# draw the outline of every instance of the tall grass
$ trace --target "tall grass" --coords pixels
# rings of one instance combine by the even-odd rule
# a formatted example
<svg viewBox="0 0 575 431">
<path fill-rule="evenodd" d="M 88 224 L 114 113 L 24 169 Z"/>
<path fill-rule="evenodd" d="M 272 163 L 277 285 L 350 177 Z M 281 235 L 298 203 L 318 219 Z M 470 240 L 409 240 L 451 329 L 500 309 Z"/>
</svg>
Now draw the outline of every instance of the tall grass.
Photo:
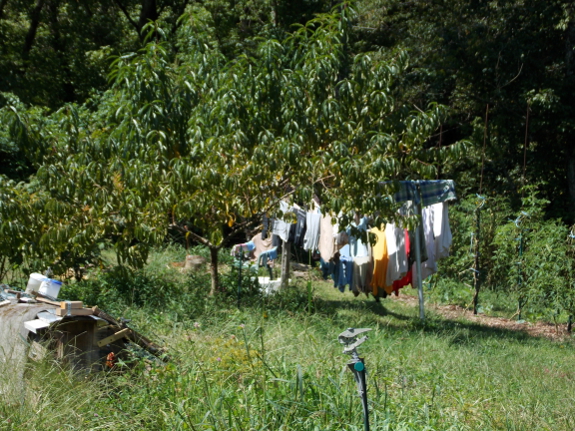
<svg viewBox="0 0 575 431">
<path fill-rule="evenodd" d="M 0 429 L 38 430 L 53 429 L 176 430 L 362 430 L 362 412 L 353 377 L 345 365 L 350 358 L 344 354 L 336 336 L 347 327 L 372 327 L 369 340 L 358 349 L 366 361 L 372 430 L 571 430 L 575 428 L 575 405 L 572 393 L 575 365 L 572 342 L 557 343 L 514 332 L 480 326 L 464 321 L 447 321 L 431 313 L 425 326 L 417 321 L 417 310 L 389 298 L 378 305 L 371 299 L 341 293 L 313 277 L 313 307 L 310 307 L 306 281 L 275 297 L 247 296 L 238 311 L 232 294 L 204 300 L 202 307 L 179 308 L 177 300 L 155 309 L 124 303 L 120 312 L 144 332 L 168 347 L 174 360 L 166 366 L 148 358 L 135 359 L 130 369 L 90 377 L 59 370 L 49 363 L 33 366 L 26 377 L 30 383 L 20 399 L 0 399 Z M 184 293 L 198 287 L 199 280 L 185 275 L 173 285 Z"/>
</svg>

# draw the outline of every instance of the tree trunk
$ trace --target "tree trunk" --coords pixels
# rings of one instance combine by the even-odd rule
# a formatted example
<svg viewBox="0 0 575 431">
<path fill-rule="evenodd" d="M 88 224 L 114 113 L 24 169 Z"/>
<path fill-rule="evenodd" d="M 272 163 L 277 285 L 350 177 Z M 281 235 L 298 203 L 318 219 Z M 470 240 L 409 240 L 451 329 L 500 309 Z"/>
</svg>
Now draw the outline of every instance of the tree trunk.
<svg viewBox="0 0 575 431">
<path fill-rule="evenodd" d="M 142 0 L 142 5 L 139 18 L 138 25 L 140 34 L 143 27 L 145 25 L 150 21 L 156 21 L 158 17 L 157 7 L 156 0 Z"/>
<path fill-rule="evenodd" d="M 567 172 L 568 188 L 571 200 L 571 214 L 572 220 L 575 220 L 575 148 L 570 148 L 567 163 Z"/>
<path fill-rule="evenodd" d="M 46 7 L 49 18 L 49 23 L 53 41 L 52 44 L 54 50 L 57 56 L 59 64 L 61 68 L 59 72 L 62 85 L 63 95 L 64 93 L 63 100 L 69 103 L 76 100 L 75 87 L 72 83 L 73 82 L 72 73 L 69 63 L 66 57 L 66 44 L 64 40 L 61 36 L 59 17 L 60 0 L 49 0 Z"/>
<path fill-rule="evenodd" d="M 23 49 L 23 58 L 27 59 L 33 45 L 36 35 L 37 29 L 40 23 L 40 14 L 46 0 L 37 0 L 35 5 L 30 15 L 30 26 L 27 33 Z"/>
<path fill-rule="evenodd" d="M 291 251 L 291 242 L 285 241 L 283 244 L 282 253 L 281 272 L 281 276 L 280 287 L 283 289 L 287 287 L 289 282 L 290 263 Z"/>
<path fill-rule="evenodd" d="M 218 273 L 218 248 L 210 247 L 211 267 L 211 286 L 210 295 L 214 295 L 219 290 Z"/>
<path fill-rule="evenodd" d="M 575 24 L 572 19 L 569 23 L 565 33 L 565 79 L 567 88 L 573 88 L 575 85 L 575 63 L 574 59 L 575 55 Z M 568 141 L 566 144 L 568 160 L 567 161 L 567 170 L 568 188 L 571 200 L 571 214 L 574 221 L 575 219 L 575 148 L 573 147 L 575 143 L 567 137 Z M 571 16 L 572 12 L 572 5 L 567 11 Z"/>
</svg>

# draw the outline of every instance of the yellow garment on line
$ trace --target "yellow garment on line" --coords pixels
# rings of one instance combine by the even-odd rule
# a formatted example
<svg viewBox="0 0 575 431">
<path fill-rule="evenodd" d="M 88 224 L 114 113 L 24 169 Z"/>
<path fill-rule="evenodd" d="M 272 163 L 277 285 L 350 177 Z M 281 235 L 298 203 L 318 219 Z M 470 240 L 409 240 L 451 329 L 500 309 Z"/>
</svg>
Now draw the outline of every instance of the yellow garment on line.
<svg viewBox="0 0 575 431">
<path fill-rule="evenodd" d="M 386 278 L 389 259 L 387 249 L 387 245 L 385 231 L 385 226 L 381 225 L 381 229 L 373 228 L 369 231 L 376 236 L 376 242 L 372 250 L 374 262 L 373 265 L 373 275 L 371 283 L 372 292 L 375 297 L 379 296 L 383 296 L 383 290 L 388 294 L 391 294 L 393 290 L 393 286 L 386 286 Z"/>
</svg>

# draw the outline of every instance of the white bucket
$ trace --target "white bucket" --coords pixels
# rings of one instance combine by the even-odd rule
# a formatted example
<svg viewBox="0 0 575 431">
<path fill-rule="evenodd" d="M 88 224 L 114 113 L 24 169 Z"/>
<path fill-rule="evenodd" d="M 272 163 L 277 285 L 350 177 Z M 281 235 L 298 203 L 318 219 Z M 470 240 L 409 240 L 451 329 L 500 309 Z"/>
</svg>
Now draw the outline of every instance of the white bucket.
<svg viewBox="0 0 575 431">
<path fill-rule="evenodd" d="M 42 282 L 47 279 L 45 276 L 39 273 L 31 273 L 29 279 L 25 292 L 31 294 L 34 291 L 38 293 Z"/>
<path fill-rule="evenodd" d="M 39 291 L 42 295 L 46 295 L 54 298 L 58 298 L 59 291 L 62 285 L 62 282 L 56 280 L 45 278 L 43 282 L 41 283 Z"/>
</svg>

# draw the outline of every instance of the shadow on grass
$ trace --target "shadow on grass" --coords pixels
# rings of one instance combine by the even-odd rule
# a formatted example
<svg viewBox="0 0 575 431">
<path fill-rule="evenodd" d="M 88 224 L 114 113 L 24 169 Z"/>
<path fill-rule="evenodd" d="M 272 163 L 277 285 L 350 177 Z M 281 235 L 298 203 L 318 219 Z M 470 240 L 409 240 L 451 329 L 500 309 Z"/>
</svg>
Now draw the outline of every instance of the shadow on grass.
<svg viewBox="0 0 575 431">
<path fill-rule="evenodd" d="M 491 339 L 498 339 L 521 342 L 544 339 L 543 337 L 539 337 L 533 336 L 522 330 L 517 330 L 498 327 L 494 327 L 464 320 L 455 320 L 449 319 L 439 316 L 434 316 L 425 323 L 417 322 L 416 326 L 418 326 L 425 332 L 444 336 L 445 335 L 451 334 L 451 339 L 450 344 L 463 346 L 468 345 L 473 345 L 476 340 Z"/>
<path fill-rule="evenodd" d="M 435 334 L 444 337 L 451 337 L 450 344 L 461 346 L 473 346 L 478 340 L 493 339 L 521 342 L 540 340 L 545 338 L 531 335 L 525 331 L 498 327 L 493 327 L 474 322 L 468 321 L 463 318 L 455 320 L 446 318 L 433 312 L 427 311 L 426 322 L 421 322 L 414 312 L 413 307 L 398 303 L 389 303 L 385 307 L 383 302 L 378 303 L 372 300 L 356 301 L 350 301 L 346 299 L 338 300 L 325 300 L 321 299 L 316 299 L 317 312 L 333 319 L 341 319 L 341 315 L 345 313 L 361 313 L 361 325 L 384 325 L 386 330 L 395 332 L 414 331 L 419 331 L 430 334 Z M 395 308 L 400 310 L 391 310 Z"/>
<path fill-rule="evenodd" d="M 368 300 L 362 301 L 355 301 L 353 302 L 345 300 L 326 300 L 320 299 L 315 302 L 322 314 L 326 314 L 335 317 L 343 308 L 352 311 L 363 311 L 368 310 L 375 315 L 383 317 L 392 317 L 399 320 L 408 321 L 414 320 L 411 316 L 395 312 L 384 306 L 382 302 L 377 302 Z"/>
</svg>

